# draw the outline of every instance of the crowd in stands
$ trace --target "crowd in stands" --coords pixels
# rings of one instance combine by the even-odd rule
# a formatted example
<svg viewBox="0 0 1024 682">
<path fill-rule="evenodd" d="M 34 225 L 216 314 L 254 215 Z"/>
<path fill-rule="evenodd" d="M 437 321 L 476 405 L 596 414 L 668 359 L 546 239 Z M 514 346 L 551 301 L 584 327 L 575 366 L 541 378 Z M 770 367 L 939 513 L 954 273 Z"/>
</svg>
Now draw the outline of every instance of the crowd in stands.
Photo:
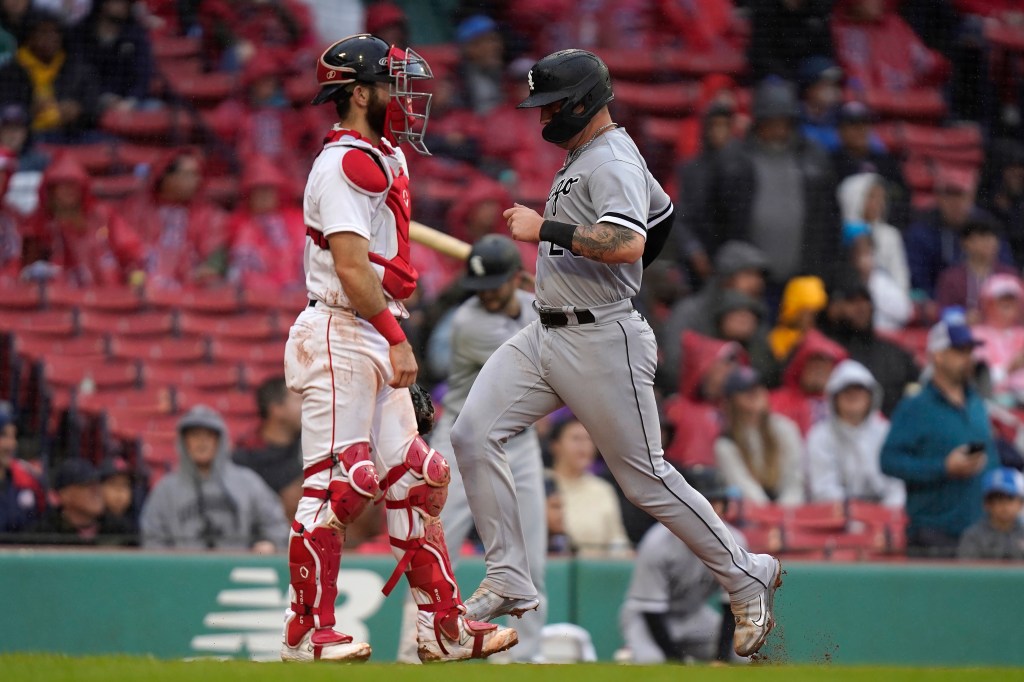
<svg viewBox="0 0 1024 682">
<path fill-rule="evenodd" d="M 0 22 L 0 401 L 0 533 L 5 541 L 273 550 L 281 548 L 301 489 L 298 403 L 279 377 L 284 333 L 304 303 L 302 196 L 305 174 L 333 120 L 329 107 L 307 106 L 316 87 L 310 66 L 328 41 L 323 17 L 419 50 L 434 69 L 427 158 L 410 153 L 415 218 L 467 241 L 505 229 L 500 212 L 514 201 L 541 208 L 565 153 L 541 139 L 536 118 L 515 109 L 527 88 L 526 73 L 540 55 L 570 45 L 601 53 L 616 79 L 612 116 L 630 132 L 677 206 L 674 239 L 646 275 L 636 303 L 655 329 L 661 353 L 657 376 L 666 458 L 678 467 L 715 467 L 735 493 L 729 516 L 755 548 L 834 556 L 950 556 L 1020 558 L 1024 410 L 1024 13 L 1012 2 L 889 0 L 713 0 L 613 0 L 427 3 L 290 0 L 84 0 L 1 0 Z M 584 427 L 564 413 L 546 422 L 550 547 L 556 553 L 628 555 L 651 524 L 616 491 Z M 421 384 L 444 391 L 451 311 L 468 295 L 456 284 L 462 264 L 414 244 L 420 281 L 406 326 L 421 356 Z M 367 514 L 366 528 L 350 528 L 349 542 L 374 547 L 380 519 Z M 530 272 L 537 248 L 520 244 Z"/>
</svg>

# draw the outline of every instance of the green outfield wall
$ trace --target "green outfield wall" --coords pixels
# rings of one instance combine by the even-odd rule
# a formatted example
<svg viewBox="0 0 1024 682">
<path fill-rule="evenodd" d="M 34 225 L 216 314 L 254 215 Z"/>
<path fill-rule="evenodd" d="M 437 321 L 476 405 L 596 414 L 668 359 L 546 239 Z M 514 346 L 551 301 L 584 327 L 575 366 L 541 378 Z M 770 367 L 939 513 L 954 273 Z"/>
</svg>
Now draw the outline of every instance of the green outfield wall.
<svg viewBox="0 0 1024 682">
<path fill-rule="evenodd" d="M 234 555 L 25 550 L 0 551 L 0 652 L 43 651 L 76 654 L 130 653 L 169 658 L 217 656 L 261 659 L 276 658 L 287 591 L 285 558 Z M 769 642 L 769 659 L 795 663 L 883 663 L 949 665 L 1024 665 L 1024 622 L 1024 566 L 806 563 L 791 561 L 777 600 L 779 626 Z M 632 568 L 628 561 L 553 561 L 549 568 L 550 622 L 572 621 L 589 629 L 601 659 L 609 659 L 621 645 L 617 614 Z M 399 594 L 385 600 L 380 591 L 394 564 L 389 557 L 347 555 L 343 564 L 337 613 L 340 628 L 373 644 L 375 661 L 395 659 L 401 607 Z M 459 583 L 471 591 L 484 573 L 481 560 L 464 560 L 458 570 Z"/>
</svg>

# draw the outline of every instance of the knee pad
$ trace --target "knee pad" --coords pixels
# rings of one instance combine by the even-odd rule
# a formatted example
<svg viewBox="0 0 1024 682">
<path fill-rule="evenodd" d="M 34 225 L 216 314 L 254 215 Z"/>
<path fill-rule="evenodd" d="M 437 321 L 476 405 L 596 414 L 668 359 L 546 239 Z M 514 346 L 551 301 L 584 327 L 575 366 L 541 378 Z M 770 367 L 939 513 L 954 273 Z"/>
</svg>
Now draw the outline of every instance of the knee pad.
<svg viewBox="0 0 1024 682">
<path fill-rule="evenodd" d="M 290 607 L 295 615 L 293 633 L 289 632 L 289 640 L 296 634 L 299 639 L 309 628 L 326 628 L 335 625 L 335 603 L 337 596 L 337 584 L 342 548 L 342 537 L 339 527 L 322 526 L 309 530 L 297 525 L 292 528 L 301 534 L 291 537 L 289 544 L 289 569 L 293 600 Z"/>
<path fill-rule="evenodd" d="M 443 455 L 426 444 L 418 434 L 413 440 L 401 464 L 394 467 L 387 473 L 382 489 L 387 490 L 408 473 L 417 481 L 410 486 L 405 497 L 407 504 L 396 505 L 389 501 L 388 508 L 410 506 L 420 510 L 432 518 L 439 515 L 446 502 L 450 480 L 450 468 Z"/>
<path fill-rule="evenodd" d="M 329 502 L 333 513 L 343 523 L 349 523 L 359 516 L 368 503 L 378 495 L 380 490 L 376 469 L 370 457 L 369 445 L 365 441 L 351 445 L 329 460 L 340 464 L 341 472 L 339 477 L 332 478 L 326 491 L 313 488 L 304 488 L 303 492 L 305 496 L 321 499 Z"/>
</svg>

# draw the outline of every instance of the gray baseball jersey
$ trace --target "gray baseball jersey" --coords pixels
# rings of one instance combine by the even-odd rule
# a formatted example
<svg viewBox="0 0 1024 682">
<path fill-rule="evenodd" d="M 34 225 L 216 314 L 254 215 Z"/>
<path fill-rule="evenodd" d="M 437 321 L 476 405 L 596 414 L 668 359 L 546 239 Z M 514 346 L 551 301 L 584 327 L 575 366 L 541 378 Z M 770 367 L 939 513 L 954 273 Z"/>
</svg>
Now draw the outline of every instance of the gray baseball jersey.
<svg viewBox="0 0 1024 682">
<path fill-rule="evenodd" d="M 638 545 L 629 588 L 620 613 L 620 623 L 625 644 L 632 651 L 634 663 L 655 663 L 664 661 L 664 654 L 651 635 L 642 613 L 661 613 L 666 615 L 666 626 L 673 641 L 682 644 L 682 648 L 698 658 L 709 659 L 714 655 L 718 638 L 720 617 L 707 603 L 721 589 L 714 576 L 687 546 L 662 524 L 654 524 Z M 736 528 L 727 526 L 740 546 L 746 547 L 746 540 Z"/>
<path fill-rule="evenodd" d="M 649 172 L 644 160 L 624 129 L 618 128 L 607 132 L 595 140 L 585 152 L 557 173 L 544 212 L 544 218 L 572 224 L 592 225 L 599 222 L 615 224 L 635 231 L 646 238 L 646 231 L 669 217 L 673 208 L 669 197 Z M 537 265 L 537 298 L 542 306 L 559 308 L 567 306 L 590 308 L 631 298 L 639 292 L 642 275 L 642 263 L 607 265 L 582 257 L 549 242 L 540 242 Z"/>
<path fill-rule="evenodd" d="M 628 299 L 641 287 L 642 263 L 608 266 L 576 256 L 548 243 L 541 243 L 537 277 L 538 301 L 545 307 L 590 308 L 582 323 L 575 310 L 549 326 L 534 321 L 493 353 L 480 372 L 451 431 L 452 443 L 476 526 L 485 545 L 487 573 L 482 585 L 509 598 L 535 597 L 516 489 L 505 448 L 506 441 L 562 405 L 568 406 L 587 429 L 628 499 L 660 520 L 705 563 L 734 601 L 747 601 L 763 591 L 775 576 L 775 558 L 743 551 L 706 499 L 691 487 L 674 467 L 664 461 L 653 381 L 657 363 L 657 348 L 653 330 Z M 555 177 L 544 215 L 559 221 L 592 224 L 602 220 L 645 235 L 646 229 L 669 217 L 672 205 L 650 175 L 636 147 L 624 130 L 618 128 L 598 137 Z"/>
<path fill-rule="evenodd" d="M 445 411 L 427 438 L 432 447 L 449 457 L 451 473 L 447 502 L 440 514 L 453 565 L 457 564 L 459 551 L 474 526 L 463 480 L 454 457 L 448 456 L 452 451 L 450 431 L 481 369 L 492 354 L 506 341 L 539 317 L 533 307 L 534 295 L 517 290 L 521 311 L 517 318 L 487 311 L 475 295 L 457 309 L 452 321 L 451 355 L 447 392 L 442 402 Z M 547 619 L 547 603 L 544 571 L 547 545 L 547 531 L 541 450 L 535 430 L 530 427 L 509 440 L 506 449 L 526 536 L 525 556 L 530 565 L 538 567 L 533 573 L 534 588 L 540 600 L 540 607 L 515 622 L 520 642 L 510 653 L 513 661 L 529 662 L 540 655 L 541 633 Z M 402 662 L 418 662 L 415 632 L 415 610 L 407 609 L 399 655 Z"/>
</svg>

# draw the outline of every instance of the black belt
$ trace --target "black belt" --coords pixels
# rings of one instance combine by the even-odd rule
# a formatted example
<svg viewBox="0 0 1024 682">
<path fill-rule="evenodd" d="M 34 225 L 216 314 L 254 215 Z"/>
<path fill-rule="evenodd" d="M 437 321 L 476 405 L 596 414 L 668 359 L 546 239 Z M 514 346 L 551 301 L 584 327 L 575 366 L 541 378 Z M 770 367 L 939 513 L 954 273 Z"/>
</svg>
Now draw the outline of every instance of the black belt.
<svg viewBox="0 0 1024 682">
<path fill-rule="evenodd" d="M 567 326 L 570 322 L 570 317 L 568 313 L 560 311 L 548 311 L 540 310 L 538 313 L 541 324 L 545 326 L 554 327 Z M 595 318 L 592 312 L 586 309 L 574 309 L 575 318 L 579 324 L 591 324 L 595 322 Z"/>
<path fill-rule="evenodd" d="M 307 306 L 307 308 L 313 308 L 317 305 L 317 300 L 309 300 Z"/>
</svg>

